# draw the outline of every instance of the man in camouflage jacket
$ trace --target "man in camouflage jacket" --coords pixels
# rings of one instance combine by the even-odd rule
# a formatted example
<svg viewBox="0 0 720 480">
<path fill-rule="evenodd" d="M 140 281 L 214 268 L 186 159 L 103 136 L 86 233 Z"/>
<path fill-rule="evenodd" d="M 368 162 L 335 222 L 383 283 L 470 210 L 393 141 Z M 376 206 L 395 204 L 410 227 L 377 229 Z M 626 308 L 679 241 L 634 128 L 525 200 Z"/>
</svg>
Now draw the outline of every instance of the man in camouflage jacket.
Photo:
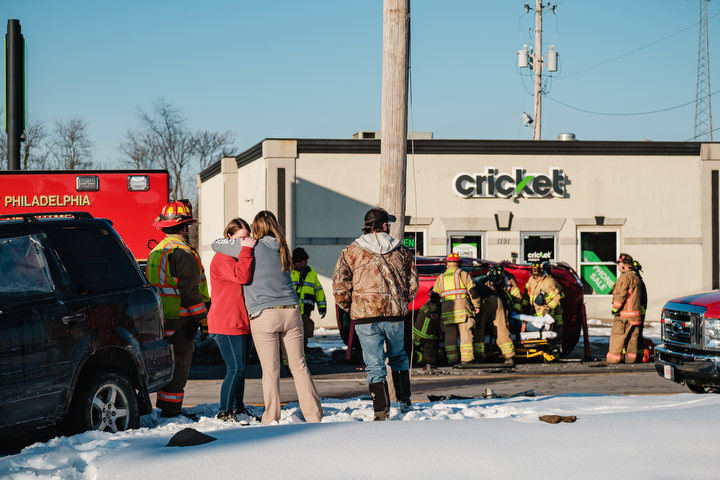
<svg viewBox="0 0 720 480">
<path fill-rule="evenodd" d="M 389 225 L 396 219 L 381 208 L 373 208 L 365 214 L 364 234 L 343 250 L 337 262 L 333 276 L 333 293 L 338 306 L 349 313 L 362 348 L 369 386 L 373 401 L 376 420 L 384 420 L 388 418 L 390 402 L 387 383 L 386 354 L 393 374 L 393 381 L 398 401 L 404 411 L 410 408 L 409 362 L 404 346 L 404 318 L 409 313 L 408 304 L 416 295 L 418 284 L 418 277 L 411 253 L 401 242 L 389 235 Z"/>
</svg>

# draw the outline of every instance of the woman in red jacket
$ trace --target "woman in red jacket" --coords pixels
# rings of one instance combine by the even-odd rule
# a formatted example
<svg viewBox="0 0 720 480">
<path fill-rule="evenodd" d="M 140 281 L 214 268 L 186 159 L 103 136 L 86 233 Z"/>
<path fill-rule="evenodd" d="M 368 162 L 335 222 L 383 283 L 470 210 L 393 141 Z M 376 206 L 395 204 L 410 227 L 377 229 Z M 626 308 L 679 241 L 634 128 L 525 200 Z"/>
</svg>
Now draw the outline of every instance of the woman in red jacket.
<svg viewBox="0 0 720 480">
<path fill-rule="evenodd" d="M 245 375 L 251 343 L 249 321 L 244 300 L 242 285 L 249 282 L 252 274 L 253 248 L 256 242 L 250 235 L 250 227 L 243 219 L 235 218 L 229 222 L 224 231 L 224 238 L 240 239 L 242 248 L 238 259 L 221 253 L 216 253 L 210 265 L 211 307 L 208 316 L 208 330 L 217 344 L 226 365 L 226 374 L 221 387 L 219 412 L 217 418 L 226 421 L 237 421 L 236 414 L 248 414 L 243 401 L 245 381 Z"/>
</svg>

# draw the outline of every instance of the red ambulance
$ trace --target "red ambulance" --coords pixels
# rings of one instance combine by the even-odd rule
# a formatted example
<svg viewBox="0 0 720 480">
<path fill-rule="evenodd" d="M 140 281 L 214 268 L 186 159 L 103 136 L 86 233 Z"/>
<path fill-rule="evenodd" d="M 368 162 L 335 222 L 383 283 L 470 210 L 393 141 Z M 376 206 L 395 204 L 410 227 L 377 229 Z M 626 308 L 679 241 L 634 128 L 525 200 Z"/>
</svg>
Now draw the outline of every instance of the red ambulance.
<svg viewBox="0 0 720 480">
<path fill-rule="evenodd" d="M 169 176 L 167 170 L 84 170 L 80 171 L 0 171 L 0 215 L 27 213 L 87 212 L 96 217 L 110 220 L 139 263 L 145 263 L 149 253 L 164 235 L 151 224 L 169 199 Z"/>
</svg>

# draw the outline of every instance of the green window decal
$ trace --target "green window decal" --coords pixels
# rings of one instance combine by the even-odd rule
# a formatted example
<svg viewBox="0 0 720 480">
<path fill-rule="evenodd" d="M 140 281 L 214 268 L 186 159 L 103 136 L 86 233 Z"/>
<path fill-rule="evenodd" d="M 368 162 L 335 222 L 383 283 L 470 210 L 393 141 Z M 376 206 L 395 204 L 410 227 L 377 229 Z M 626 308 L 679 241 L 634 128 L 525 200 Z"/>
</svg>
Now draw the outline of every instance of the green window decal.
<svg viewBox="0 0 720 480">
<path fill-rule="evenodd" d="M 581 265 L 581 274 L 582 280 L 592 287 L 595 294 L 602 295 L 611 294 L 616 280 L 616 277 L 612 270 L 606 265 Z M 600 258 L 592 251 L 582 250 L 583 262 L 591 262 L 589 263 L 601 262 Z"/>
</svg>

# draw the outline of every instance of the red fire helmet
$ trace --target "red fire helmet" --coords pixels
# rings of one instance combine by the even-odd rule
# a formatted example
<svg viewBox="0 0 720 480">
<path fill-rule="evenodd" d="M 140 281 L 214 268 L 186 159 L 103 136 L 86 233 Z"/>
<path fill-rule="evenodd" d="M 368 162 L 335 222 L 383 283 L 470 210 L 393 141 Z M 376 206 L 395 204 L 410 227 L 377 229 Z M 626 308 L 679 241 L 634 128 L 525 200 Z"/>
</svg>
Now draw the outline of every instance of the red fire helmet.
<svg viewBox="0 0 720 480">
<path fill-rule="evenodd" d="M 193 218 L 191 208 L 189 204 L 182 201 L 173 201 L 164 206 L 160 214 L 153 223 L 154 228 L 161 229 L 167 227 L 173 227 L 196 222 L 197 220 Z"/>
<path fill-rule="evenodd" d="M 446 262 L 460 262 L 460 258 L 458 254 L 456 253 L 452 253 L 448 255 L 446 259 Z"/>
</svg>

